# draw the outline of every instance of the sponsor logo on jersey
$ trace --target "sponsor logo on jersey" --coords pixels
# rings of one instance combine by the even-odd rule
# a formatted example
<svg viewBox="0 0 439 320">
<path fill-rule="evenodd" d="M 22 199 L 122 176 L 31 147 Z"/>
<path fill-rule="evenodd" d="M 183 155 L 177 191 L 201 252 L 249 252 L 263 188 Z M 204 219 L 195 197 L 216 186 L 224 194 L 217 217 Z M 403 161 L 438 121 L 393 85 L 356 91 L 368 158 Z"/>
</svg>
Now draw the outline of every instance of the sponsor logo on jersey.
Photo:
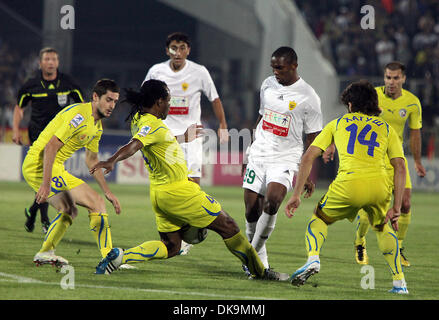
<svg viewBox="0 0 439 320">
<path fill-rule="evenodd" d="M 151 128 L 150 126 L 145 126 L 141 128 L 137 134 L 140 136 L 144 137 L 150 132 Z"/>
<path fill-rule="evenodd" d="M 71 125 L 76 128 L 77 127 L 82 123 L 85 119 L 79 112 L 70 122 Z"/>
</svg>

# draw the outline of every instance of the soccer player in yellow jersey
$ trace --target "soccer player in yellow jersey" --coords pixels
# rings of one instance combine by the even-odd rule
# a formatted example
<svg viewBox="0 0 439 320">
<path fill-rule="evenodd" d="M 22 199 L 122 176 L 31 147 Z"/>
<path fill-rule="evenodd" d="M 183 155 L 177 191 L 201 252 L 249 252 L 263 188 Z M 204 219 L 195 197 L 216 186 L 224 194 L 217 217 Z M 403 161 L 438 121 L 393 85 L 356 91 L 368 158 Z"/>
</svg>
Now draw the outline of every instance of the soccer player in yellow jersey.
<svg viewBox="0 0 439 320">
<path fill-rule="evenodd" d="M 403 150 L 396 132 L 389 124 L 379 117 L 378 97 L 374 88 L 368 81 L 359 81 L 349 85 L 342 94 L 341 99 L 350 112 L 330 122 L 315 139 L 302 158 L 295 189 L 285 208 L 286 215 L 291 218 L 301 202 L 300 197 L 314 162 L 333 142 L 337 148 L 340 160 L 338 174 L 326 193 L 319 202 L 307 226 L 305 238 L 308 261 L 291 276 L 292 285 L 302 285 L 312 275 L 320 271 L 320 251 L 327 236 L 328 226 L 338 220 L 347 219 L 353 222 L 360 208 L 365 211 L 377 237 L 379 247 L 391 271 L 394 286 L 389 292 L 400 293 L 408 293 L 401 264 L 397 236 L 387 223 L 390 219 L 393 229 L 397 231 L 406 173 Z M 394 170 L 393 182 L 394 186 L 394 205 L 388 210 L 392 195 L 385 165 L 386 155 L 390 160 L 391 165 Z"/>
<path fill-rule="evenodd" d="M 384 75 L 384 86 L 375 88 L 378 95 L 378 103 L 382 112 L 379 116 L 386 121 L 397 133 L 400 140 L 398 143 L 403 144 L 403 136 L 406 123 L 408 124 L 409 130 L 410 147 L 414 160 L 415 169 L 418 176 L 424 177 L 426 173 L 421 161 L 421 138 L 422 116 L 421 103 L 417 97 L 402 87 L 406 79 L 405 70 L 405 66 L 399 62 L 391 62 L 385 66 Z M 410 266 L 410 263 L 403 253 L 402 243 L 406 236 L 411 219 L 411 192 L 412 186 L 406 160 L 407 173 L 399 223 L 399 229 L 397 234 L 401 256 L 401 262 L 403 266 Z M 368 264 L 368 257 L 366 249 L 366 235 L 369 228 L 369 221 L 365 212 L 361 210 L 358 216 L 358 222 L 355 241 L 355 249 L 357 263 L 362 264 Z M 393 169 L 388 161 L 387 168 L 391 180 L 393 173 Z"/>
<path fill-rule="evenodd" d="M 112 242 L 105 201 L 98 193 L 82 180 L 72 175 L 64 169 L 64 162 L 81 148 L 86 147 L 86 164 L 90 168 L 98 162 L 98 151 L 99 141 L 102 135 L 102 126 L 101 119 L 109 117 L 114 109 L 119 97 L 119 88 L 114 81 L 107 79 L 101 79 L 93 86 L 92 101 L 88 103 L 81 103 L 70 105 L 61 110 L 49 123 L 30 148 L 23 163 L 22 172 L 26 181 L 36 193 L 36 199 L 37 203 L 49 202 L 59 213 L 52 222 L 40 250 L 34 257 L 34 261 L 37 265 L 46 264 L 64 265 L 69 263 L 65 258 L 55 255 L 55 249 L 78 213 L 77 204 L 89 210 L 90 230 L 94 236 L 102 256 L 105 257 L 112 248 Z M 95 172 L 94 177 L 107 198 L 113 205 L 117 214 L 121 213 L 120 205 L 118 200 L 110 190 L 102 172 Z"/>
<path fill-rule="evenodd" d="M 184 135 L 175 137 L 162 120 L 166 118 L 170 105 L 170 95 L 169 90 L 165 82 L 152 79 L 146 81 L 142 84 L 140 92 L 127 90 L 126 100 L 133 105 L 131 128 L 133 138 L 128 144 L 122 147 L 106 161 L 101 161 L 90 170 L 93 175 L 101 168 L 105 169 L 104 173 L 110 172 L 118 161 L 128 158 L 140 149 L 150 176 L 150 196 L 156 219 L 156 223 L 161 241 L 148 241 L 129 249 L 114 248 L 96 267 L 96 274 L 109 274 L 125 263 L 145 261 L 152 259 L 165 259 L 173 257 L 179 253 L 182 239 L 182 227 L 186 225 L 213 230 L 222 237 L 227 248 L 244 264 L 248 265 L 251 273 L 257 278 L 272 280 L 288 280 L 288 274 L 281 274 L 269 269 L 265 269 L 257 253 L 240 230 L 236 222 L 226 213 L 215 199 L 201 190 L 199 185 L 188 179 L 188 170 L 183 152 L 178 142 L 189 142 L 197 136 L 188 137 L 188 129 Z"/>
</svg>

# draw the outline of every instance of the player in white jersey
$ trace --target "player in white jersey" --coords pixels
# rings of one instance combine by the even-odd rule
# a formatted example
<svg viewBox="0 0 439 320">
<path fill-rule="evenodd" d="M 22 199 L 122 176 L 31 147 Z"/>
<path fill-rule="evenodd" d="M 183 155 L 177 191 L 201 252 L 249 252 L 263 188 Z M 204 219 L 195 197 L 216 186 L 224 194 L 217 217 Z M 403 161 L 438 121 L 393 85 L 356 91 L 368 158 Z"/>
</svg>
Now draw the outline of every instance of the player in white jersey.
<svg viewBox="0 0 439 320">
<path fill-rule="evenodd" d="M 189 126 L 195 123 L 201 125 L 201 107 L 200 102 L 202 93 L 206 96 L 211 103 L 215 114 L 219 122 L 218 135 L 220 139 L 220 143 L 227 142 L 229 137 L 227 129 L 227 124 L 223 107 L 214 83 L 207 69 L 203 66 L 187 59 L 191 49 L 189 37 L 181 32 L 177 32 L 169 35 L 166 42 L 166 53 L 171 59 L 155 65 L 150 68 L 144 80 L 157 79 L 165 82 L 170 90 L 171 94 L 171 105 L 167 119 L 163 122 L 170 128 L 174 135 L 180 135 L 185 133 Z M 189 170 L 189 177 L 195 182 L 200 184 L 202 162 L 202 138 L 198 138 L 192 142 L 181 144 Z"/>
<path fill-rule="evenodd" d="M 166 42 L 166 53 L 170 59 L 164 62 L 152 66 L 147 73 L 144 82 L 148 80 L 153 79 L 164 81 L 170 90 L 171 95 L 170 108 L 167 118 L 163 121 L 176 136 L 184 134 L 189 127 L 193 124 L 201 125 L 201 107 L 200 102 L 202 93 L 206 96 L 211 103 L 215 114 L 219 122 L 218 134 L 220 143 L 224 143 L 228 141 L 229 137 L 225 115 L 222 103 L 217 92 L 215 85 L 207 69 L 203 66 L 187 59 L 190 52 L 191 46 L 189 37 L 185 34 L 180 32 L 176 32 L 168 35 Z M 180 144 L 183 151 L 189 172 L 188 177 L 193 181 L 200 185 L 202 163 L 202 137 L 190 142 Z M 193 245 L 188 244 L 183 241 L 180 253 L 185 256 Z"/>
<path fill-rule="evenodd" d="M 280 47 L 272 54 L 271 61 L 274 76 L 269 77 L 263 81 L 260 92 L 260 106 L 256 129 L 253 142 L 247 151 L 248 161 L 243 181 L 247 236 L 258 253 L 265 267 L 269 268 L 268 259 L 265 244 L 274 229 L 278 210 L 286 194 L 292 187 L 294 175 L 297 171 L 304 150 L 303 141 L 303 132 L 306 136 L 306 146 L 307 148 L 322 129 L 321 101 L 313 88 L 300 77 L 297 72 L 297 55 L 291 47 Z M 314 190 L 314 185 L 312 181 L 308 180 L 305 188 L 307 192 L 306 197 L 310 196 Z"/>
</svg>

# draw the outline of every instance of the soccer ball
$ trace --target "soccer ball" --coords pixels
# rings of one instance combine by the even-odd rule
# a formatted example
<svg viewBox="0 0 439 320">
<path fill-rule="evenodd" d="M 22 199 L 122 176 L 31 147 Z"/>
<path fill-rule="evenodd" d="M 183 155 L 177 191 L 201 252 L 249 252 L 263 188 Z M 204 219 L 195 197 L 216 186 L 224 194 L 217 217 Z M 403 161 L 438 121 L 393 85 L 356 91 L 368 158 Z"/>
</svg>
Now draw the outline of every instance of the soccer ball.
<svg viewBox="0 0 439 320">
<path fill-rule="evenodd" d="M 195 227 L 188 225 L 186 225 L 181 229 L 182 233 L 182 238 L 186 243 L 193 244 L 197 244 L 205 240 L 207 236 L 208 232 L 208 229 Z"/>
</svg>

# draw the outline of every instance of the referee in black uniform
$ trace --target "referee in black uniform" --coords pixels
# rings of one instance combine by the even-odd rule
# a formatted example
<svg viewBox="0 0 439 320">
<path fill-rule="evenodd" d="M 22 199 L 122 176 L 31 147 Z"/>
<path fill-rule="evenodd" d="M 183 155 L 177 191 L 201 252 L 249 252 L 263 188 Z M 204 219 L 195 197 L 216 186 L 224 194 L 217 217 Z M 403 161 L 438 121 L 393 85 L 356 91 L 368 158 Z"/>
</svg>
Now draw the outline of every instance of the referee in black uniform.
<svg viewBox="0 0 439 320">
<path fill-rule="evenodd" d="M 40 50 L 39 59 L 40 72 L 34 77 L 25 82 L 18 93 L 17 104 L 14 109 L 13 122 L 13 142 L 17 144 L 22 144 L 19 127 L 20 123 L 23 118 L 24 109 L 31 101 L 32 110 L 28 130 L 29 139 L 31 144 L 35 141 L 43 130 L 59 111 L 69 104 L 83 102 L 83 96 L 82 91 L 69 75 L 62 73 L 58 71 L 59 61 L 58 54 L 55 49 L 47 47 Z M 26 232 L 33 232 L 36 217 L 38 208 L 40 210 L 43 233 L 46 233 L 50 223 L 48 215 L 48 203 L 37 204 L 35 200 L 30 207 L 25 209 L 26 220 L 25 225 Z"/>
</svg>

